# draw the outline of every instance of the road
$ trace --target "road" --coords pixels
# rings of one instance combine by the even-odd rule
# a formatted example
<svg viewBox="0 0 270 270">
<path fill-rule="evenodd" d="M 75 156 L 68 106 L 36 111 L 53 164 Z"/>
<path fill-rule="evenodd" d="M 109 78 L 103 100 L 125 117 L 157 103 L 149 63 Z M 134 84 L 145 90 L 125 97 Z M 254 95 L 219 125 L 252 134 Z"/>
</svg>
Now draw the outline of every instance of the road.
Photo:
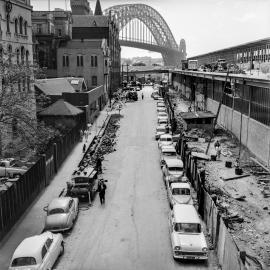
<svg viewBox="0 0 270 270">
<path fill-rule="evenodd" d="M 168 229 L 168 220 L 169 208 L 159 163 L 159 154 L 157 143 L 154 139 L 154 135 L 156 123 L 156 102 L 150 98 L 151 86 L 143 89 L 145 98 L 133 103 L 129 103 L 122 109 L 123 118 L 121 119 L 116 151 L 106 156 L 103 166 L 105 167 L 104 178 L 108 180 L 107 186 L 106 205 L 100 205 L 97 197 L 94 204 L 89 210 L 81 211 L 74 229 L 66 239 L 66 251 L 56 269 L 87 270 L 91 269 L 130 270 L 137 270 L 191 269 L 212 269 L 212 255 L 208 266 L 202 263 L 180 263 L 173 260 Z"/>
<path fill-rule="evenodd" d="M 168 221 L 169 207 L 166 193 L 159 164 L 159 152 L 154 136 L 156 124 L 156 102 L 150 98 L 151 86 L 143 89 L 145 98 L 133 103 L 128 103 L 121 111 L 122 117 L 118 133 L 116 151 L 106 156 L 103 163 L 104 171 L 103 178 L 108 180 L 106 198 L 106 204 L 101 206 L 97 197 L 91 208 L 82 208 L 74 227 L 65 238 L 65 252 L 56 265 L 54 269 L 63 270 L 88 270 L 92 269 L 99 270 L 103 269 L 114 270 L 140 270 L 203 269 L 215 269 L 216 261 L 212 251 L 208 264 L 196 262 L 177 262 L 173 260 L 168 228 Z M 66 180 L 77 164 L 82 145 L 78 145 L 67 159 L 52 182 L 17 224 L 0 248 L 0 270 L 7 269 L 8 263 L 16 246 L 26 237 L 40 232 L 43 226 L 44 218 L 43 206 L 59 193 L 65 185 Z"/>
</svg>

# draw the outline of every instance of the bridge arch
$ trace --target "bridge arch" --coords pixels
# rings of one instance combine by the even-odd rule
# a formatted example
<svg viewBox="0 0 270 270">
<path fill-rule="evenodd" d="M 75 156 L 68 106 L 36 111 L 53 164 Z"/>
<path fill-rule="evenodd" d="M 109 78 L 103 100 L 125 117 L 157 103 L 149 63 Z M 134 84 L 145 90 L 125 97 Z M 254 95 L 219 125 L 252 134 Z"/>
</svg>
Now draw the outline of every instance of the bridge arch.
<svg viewBox="0 0 270 270">
<path fill-rule="evenodd" d="M 184 55 L 182 55 L 171 31 L 165 20 L 163 18 L 156 10 L 149 6 L 144 4 L 125 4 L 123 5 L 117 5 L 109 8 L 104 11 L 106 15 L 114 16 L 115 20 L 119 23 L 119 29 L 122 30 L 134 21 L 136 21 L 135 25 L 129 29 L 125 36 L 120 37 L 120 44 L 124 46 L 140 48 L 161 53 L 164 61 L 165 65 L 178 65 L 181 59 L 184 59 Z M 148 34 L 146 33 L 148 28 Z"/>
</svg>

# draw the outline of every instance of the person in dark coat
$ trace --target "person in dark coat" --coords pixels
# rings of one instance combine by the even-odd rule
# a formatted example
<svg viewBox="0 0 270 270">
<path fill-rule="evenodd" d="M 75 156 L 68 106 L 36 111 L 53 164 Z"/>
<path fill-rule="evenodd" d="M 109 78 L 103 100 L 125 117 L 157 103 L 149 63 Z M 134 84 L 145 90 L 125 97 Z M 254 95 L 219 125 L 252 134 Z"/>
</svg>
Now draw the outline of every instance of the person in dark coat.
<svg viewBox="0 0 270 270">
<path fill-rule="evenodd" d="M 86 149 L 86 144 L 84 144 L 83 147 L 83 153 L 85 153 Z"/>
<path fill-rule="evenodd" d="M 97 192 L 99 193 L 100 201 L 101 204 L 104 204 L 105 202 L 105 192 L 107 187 L 106 186 L 103 180 L 100 180 L 98 184 Z"/>
<path fill-rule="evenodd" d="M 142 92 L 142 96 L 141 94 L 142 97 L 142 101 L 144 98 L 144 94 Z"/>
<path fill-rule="evenodd" d="M 96 162 L 96 169 L 98 173 L 102 173 L 102 161 L 100 156 L 98 156 Z"/>
</svg>

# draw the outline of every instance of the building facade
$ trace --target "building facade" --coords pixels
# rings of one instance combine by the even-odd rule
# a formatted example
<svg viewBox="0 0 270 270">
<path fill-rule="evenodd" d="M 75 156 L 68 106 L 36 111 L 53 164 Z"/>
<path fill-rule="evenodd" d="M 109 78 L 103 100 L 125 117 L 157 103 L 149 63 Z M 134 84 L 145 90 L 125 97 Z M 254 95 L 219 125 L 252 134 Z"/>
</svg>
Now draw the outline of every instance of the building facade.
<svg viewBox="0 0 270 270">
<path fill-rule="evenodd" d="M 64 43 L 65 43 L 72 38 L 72 17 L 70 11 L 65 11 L 60 9 L 56 9 L 53 11 L 34 11 L 32 14 L 33 34 L 34 44 L 34 60 L 38 63 L 40 67 L 44 68 L 44 71 L 47 77 L 52 78 L 57 76 L 57 49 Z"/>
<path fill-rule="evenodd" d="M 85 79 L 88 89 L 94 88 L 100 85 L 104 85 L 106 91 L 108 85 L 109 61 L 108 48 L 106 39 L 102 39 L 100 40 L 72 40 L 68 42 L 63 46 L 59 48 L 57 53 L 58 71 L 58 77 L 67 77 L 71 76 L 78 77 L 82 77 Z"/>
<path fill-rule="evenodd" d="M 0 69 L 0 92 L 2 92 L 1 98 L 1 111 L 7 115 L 8 121 L 2 121 L 4 116 L 1 116 L 0 126 L 0 150 L 2 155 L 7 145 L 21 139 L 18 127 L 28 130 L 27 123 L 22 127 L 25 120 L 28 119 L 36 120 L 36 110 L 34 90 L 32 82 L 33 76 L 33 71 L 32 67 L 33 61 L 32 32 L 32 28 L 31 17 L 32 7 L 30 4 L 30 0 L 10 0 L 6 1 L 0 0 Z M 13 106 L 14 110 L 18 110 L 19 114 L 17 115 L 10 110 L 9 106 Z M 14 93 L 14 95 L 9 95 L 6 93 Z"/>
</svg>

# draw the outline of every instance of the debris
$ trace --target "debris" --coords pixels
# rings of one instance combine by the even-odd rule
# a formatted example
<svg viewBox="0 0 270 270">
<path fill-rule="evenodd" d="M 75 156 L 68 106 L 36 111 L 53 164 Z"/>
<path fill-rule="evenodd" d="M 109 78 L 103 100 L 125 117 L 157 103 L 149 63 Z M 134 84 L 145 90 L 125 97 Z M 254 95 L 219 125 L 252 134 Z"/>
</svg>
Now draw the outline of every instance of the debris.
<svg viewBox="0 0 270 270">
<path fill-rule="evenodd" d="M 230 177 L 226 178 L 222 177 L 220 178 L 224 181 L 227 181 L 234 180 L 242 178 L 249 176 L 251 175 L 249 174 L 245 174 L 243 175 L 239 175 L 232 177 Z"/>
<path fill-rule="evenodd" d="M 270 173 L 270 170 L 257 160 L 255 158 L 251 157 L 250 158 L 250 159 L 259 165 L 266 171 Z"/>
<path fill-rule="evenodd" d="M 262 210 L 268 210 L 268 206 L 266 206 L 262 208 L 264 209 Z"/>
<path fill-rule="evenodd" d="M 194 157 L 199 158 L 197 159 L 208 160 L 206 161 L 210 160 L 210 157 L 207 155 L 203 153 L 193 152 L 191 152 L 191 155 Z"/>
<path fill-rule="evenodd" d="M 241 201 L 245 201 L 246 196 L 244 195 L 238 195 L 240 196 L 232 197 L 236 200 Z"/>
</svg>

